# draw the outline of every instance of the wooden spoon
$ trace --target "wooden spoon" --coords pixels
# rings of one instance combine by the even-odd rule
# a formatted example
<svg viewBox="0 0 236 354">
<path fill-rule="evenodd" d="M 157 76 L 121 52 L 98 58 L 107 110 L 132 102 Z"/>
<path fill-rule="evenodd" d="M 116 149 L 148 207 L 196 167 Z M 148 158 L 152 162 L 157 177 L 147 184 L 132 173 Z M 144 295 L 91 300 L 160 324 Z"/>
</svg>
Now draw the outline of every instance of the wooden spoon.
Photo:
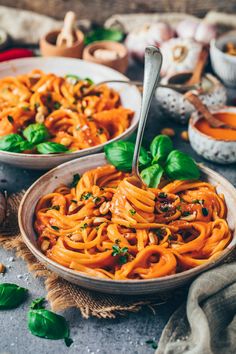
<svg viewBox="0 0 236 354">
<path fill-rule="evenodd" d="M 201 82 L 202 75 L 207 61 L 208 55 L 208 50 L 204 47 L 201 52 L 196 66 L 194 71 L 193 74 L 190 79 L 185 82 L 185 85 L 189 86 L 191 85 L 195 85 Z"/>
<path fill-rule="evenodd" d="M 216 128 L 220 128 L 236 130 L 236 127 L 229 124 L 227 124 L 219 120 L 213 116 L 205 104 L 203 104 L 203 103 L 198 96 L 198 95 L 193 92 L 189 91 L 184 96 L 202 115 L 209 123 L 211 127 Z"/>
</svg>

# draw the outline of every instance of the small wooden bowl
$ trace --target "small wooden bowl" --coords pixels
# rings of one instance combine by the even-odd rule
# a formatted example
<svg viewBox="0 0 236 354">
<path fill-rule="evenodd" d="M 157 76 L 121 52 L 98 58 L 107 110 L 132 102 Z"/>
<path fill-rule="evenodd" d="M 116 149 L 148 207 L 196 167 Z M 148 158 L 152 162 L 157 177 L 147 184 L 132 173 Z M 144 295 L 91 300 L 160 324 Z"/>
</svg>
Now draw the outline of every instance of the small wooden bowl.
<svg viewBox="0 0 236 354">
<path fill-rule="evenodd" d="M 40 39 L 40 49 L 42 56 L 56 56 L 65 57 L 78 58 L 82 58 L 82 54 L 84 45 L 84 36 L 82 32 L 78 30 L 76 31 L 77 41 L 70 47 L 60 47 L 56 46 L 57 35 L 58 36 L 60 32 L 60 30 L 56 30 L 54 31 L 48 32 L 45 36 Z"/>
<path fill-rule="evenodd" d="M 188 129 L 190 143 L 192 147 L 198 154 L 206 159 L 217 163 L 224 164 L 230 164 L 236 162 L 236 141 L 226 140 L 218 140 L 213 137 L 209 136 L 197 129 L 195 125 L 197 121 L 202 117 L 198 112 L 194 112 L 191 116 Z M 225 106 L 220 109 L 215 108 L 210 110 L 212 114 L 217 113 L 223 113 L 227 112 L 236 114 L 236 108 L 234 107 Z"/>
<path fill-rule="evenodd" d="M 117 42 L 109 41 L 98 41 L 100 42 L 95 42 L 85 47 L 84 51 L 83 52 L 83 59 L 96 63 L 105 65 L 114 69 L 124 74 L 128 66 L 128 52 L 126 48 L 123 44 Z M 111 60 L 106 60 L 98 59 L 93 55 L 96 50 L 97 50 L 100 49 L 112 50 L 118 53 L 119 57 L 119 58 Z"/>
</svg>

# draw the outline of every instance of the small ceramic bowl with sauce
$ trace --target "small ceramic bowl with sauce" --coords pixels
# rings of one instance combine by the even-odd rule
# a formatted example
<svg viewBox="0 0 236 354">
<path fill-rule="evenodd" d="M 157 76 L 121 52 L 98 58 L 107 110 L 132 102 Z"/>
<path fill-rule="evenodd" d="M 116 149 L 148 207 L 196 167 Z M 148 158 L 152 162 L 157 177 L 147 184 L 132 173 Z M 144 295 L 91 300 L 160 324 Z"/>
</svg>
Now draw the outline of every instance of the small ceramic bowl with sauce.
<svg viewBox="0 0 236 354">
<path fill-rule="evenodd" d="M 200 155 L 206 159 L 215 162 L 223 164 L 228 164 L 236 162 L 236 130 L 225 128 L 214 128 L 210 126 L 206 119 L 201 116 L 198 112 L 192 114 L 189 122 L 189 126 L 188 130 L 190 143 L 193 149 Z M 228 106 L 217 109 L 211 110 L 211 113 L 219 120 L 225 123 L 236 127 L 236 107 L 226 107 Z"/>
<path fill-rule="evenodd" d="M 91 45 L 86 46 L 83 52 L 83 59 L 96 63 L 108 66 L 124 74 L 128 66 L 128 52 L 126 48 L 123 44 L 117 42 L 111 41 L 100 41 L 89 44 Z"/>
</svg>

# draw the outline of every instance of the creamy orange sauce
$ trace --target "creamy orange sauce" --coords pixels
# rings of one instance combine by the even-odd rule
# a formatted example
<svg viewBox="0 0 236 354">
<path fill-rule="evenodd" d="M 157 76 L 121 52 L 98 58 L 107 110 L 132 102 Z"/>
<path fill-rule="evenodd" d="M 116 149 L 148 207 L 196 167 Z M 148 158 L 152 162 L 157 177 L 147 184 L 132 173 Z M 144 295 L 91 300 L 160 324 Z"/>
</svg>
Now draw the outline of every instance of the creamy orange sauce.
<svg viewBox="0 0 236 354">
<path fill-rule="evenodd" d="M 202 118 L 196 122 L 195 127 L 201 132 L 207 135 L 216 139 L 217 140 L 223 140 L 232 141 L 236 140 L 236 130 L 231 129 L 219 128 L 214 128 L 210 126 L 206 119 Z M 235 127 L 236 127 L 236 114 L 234 113 L 226 112 L 224 113 L 218 113 L 214 114 L 214 117 L 223 122 L 227 124 L 229 124 Z"/>
</svg>

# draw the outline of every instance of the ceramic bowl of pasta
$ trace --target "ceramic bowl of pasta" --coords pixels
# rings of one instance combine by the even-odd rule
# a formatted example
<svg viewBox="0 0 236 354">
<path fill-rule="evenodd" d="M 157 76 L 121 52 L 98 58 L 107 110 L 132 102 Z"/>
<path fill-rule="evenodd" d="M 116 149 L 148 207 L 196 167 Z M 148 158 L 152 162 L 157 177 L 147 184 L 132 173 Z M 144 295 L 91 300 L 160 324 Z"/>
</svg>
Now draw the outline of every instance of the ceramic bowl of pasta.
<svg viewBox="0 0 236 354">
<path fill-rule="evenodd" d="M 115 294 L 146 294 L 170 290 L 181 286 L 201 273 L 222 261 L 235 247 L 236 240 L 235 223 L 236 191 L 228 181 L 213 171 L 205 167 L 201 167 L 201 181 L 171 181 L 159 188 L 140 188 L 132 183 L 129 174 L 117 170 L 113 165 L 109 165 L 103 153 L 68 162 L 48 172 L 33 184 L 24 196 L 19 209 L 19 225 L 25 243 L 40 262 L 53 271 L 69 281 L 88 289 Z"/>
<path fill-rule="evenodd" d="M 91 89 L 93 82 L 98 83 L 105 80 L 127 80 L 126 77 L 111 68 L 77 59 L 47 57 L 49 58 L 28 58 L 5 62 L 0 64 L 0 161 L 24 168 L 37 169 L 49 169 L 69 160 L 100 151 L 108 142 L 126 138 L 136 129 L 138 121 L 141 99 L 140 93 L 135 86 L 118 84 L 110 85 L 104 85 Z"/>
</svg>

